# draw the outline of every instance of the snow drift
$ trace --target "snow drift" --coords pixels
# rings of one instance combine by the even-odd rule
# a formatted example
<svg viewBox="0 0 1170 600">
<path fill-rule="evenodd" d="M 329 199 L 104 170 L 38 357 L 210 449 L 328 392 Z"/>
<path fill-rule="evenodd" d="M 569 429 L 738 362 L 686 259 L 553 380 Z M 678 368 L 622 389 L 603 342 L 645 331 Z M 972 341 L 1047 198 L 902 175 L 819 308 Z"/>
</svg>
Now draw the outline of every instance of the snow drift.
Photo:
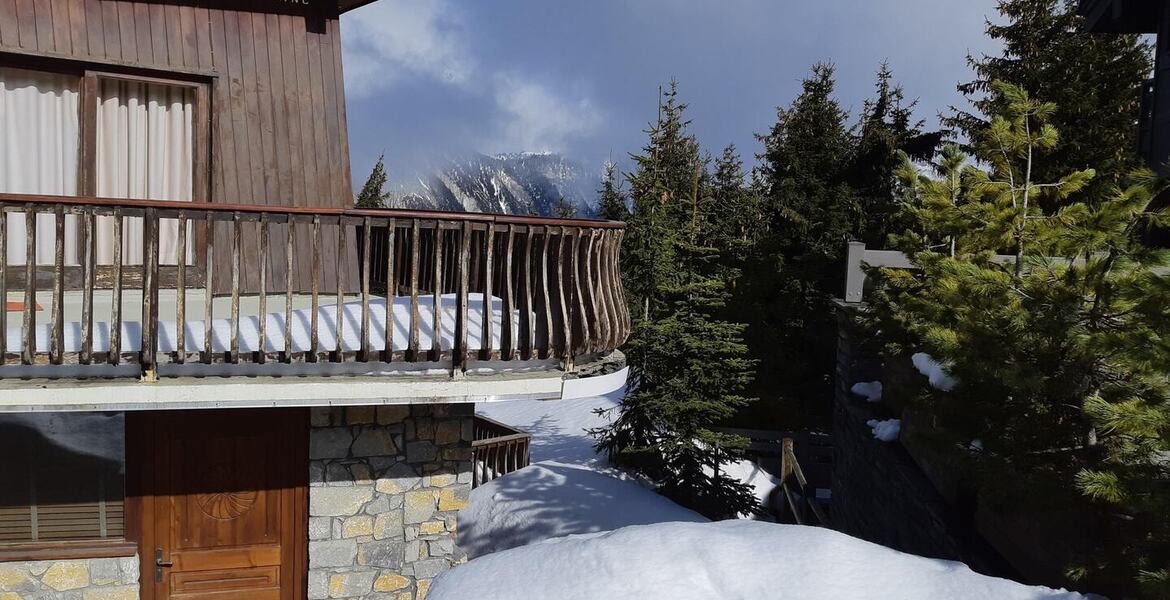
<svg viewBox="0 0 1170 600">
<path fill-rule="evenodd" d="M 825 529 L 747 521 L 726 521 L 714 523 L 667 523 L 629 527 L 606 533 L 555 539 L 482 557 L 440 575 L 431 589 L 428 600 L 590 600 L 602 598 L 636 598 L 640 600 L 719 599 L 867 600 L 1084 600 L 1082 594 L 1025 585 L 977 574 L 961 563 L 909 555 Z"/>
</svg>

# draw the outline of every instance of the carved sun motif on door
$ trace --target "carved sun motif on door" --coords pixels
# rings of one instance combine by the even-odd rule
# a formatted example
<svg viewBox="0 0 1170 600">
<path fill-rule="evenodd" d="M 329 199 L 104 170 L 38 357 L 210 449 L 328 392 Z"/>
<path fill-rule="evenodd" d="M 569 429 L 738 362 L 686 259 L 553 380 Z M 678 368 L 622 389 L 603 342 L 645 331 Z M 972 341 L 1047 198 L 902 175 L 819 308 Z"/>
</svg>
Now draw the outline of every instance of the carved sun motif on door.
<svg viewBox="0 0 1170 600">
<path fill-rule="evenodd" d="M 226 491 L 218 492 L 201 493 L 196 496 L 196 502 L 204 514 L 214 519 L 221 520 L 230 520 L 238 518 L 251 510 L 257 501 L 258 495 L 256 491 Z M 228 463 L 222 462 L 212 467 L 207 480 L 216 484 L 215 489 L 231 489 L 232 472 Z"/>
</svg>

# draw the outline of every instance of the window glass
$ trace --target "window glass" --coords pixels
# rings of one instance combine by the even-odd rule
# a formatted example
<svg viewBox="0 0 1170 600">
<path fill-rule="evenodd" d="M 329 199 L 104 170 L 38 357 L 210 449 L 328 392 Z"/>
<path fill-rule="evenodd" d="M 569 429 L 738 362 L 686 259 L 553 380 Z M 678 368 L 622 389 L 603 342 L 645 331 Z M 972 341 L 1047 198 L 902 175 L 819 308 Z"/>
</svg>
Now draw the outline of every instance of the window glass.
<svg viewBox="0 0 1170 600">
<path fill-rule="evenodd" d="M 5 474 L 4 484 L 0 488 L 0 544 L 78 540 L 121 539 L 124 533 L 123 512 L 125 465 L 125 440 L 124 415 L 120 413 L 35 413 L 31 414 L 0 414 L 0 472 Z"/>
</svg>

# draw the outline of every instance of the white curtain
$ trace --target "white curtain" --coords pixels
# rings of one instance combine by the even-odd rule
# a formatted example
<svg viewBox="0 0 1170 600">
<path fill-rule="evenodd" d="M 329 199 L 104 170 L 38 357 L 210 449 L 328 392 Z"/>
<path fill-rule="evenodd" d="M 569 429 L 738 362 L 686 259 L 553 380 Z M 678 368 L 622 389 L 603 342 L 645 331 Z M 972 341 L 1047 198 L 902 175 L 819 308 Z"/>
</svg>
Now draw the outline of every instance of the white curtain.
<svg viewBox="0 0 1170 600">
<path fill-rule="evenodd" d="M 57 195 L 76 195 L 78 190 L 79 132 L 79 80 L 77 76 L 0 67 L 0 192 L 11 193 Z M 19 265 L 27 263 L 24 215 L 9 213 L 6 239 L 8 264 Z M 36 232 L 36 264 L 53 264 L 55 239 L 54 216 L 38 215 Z M 76 217 L 66 216 L 66 238 L 65 257 L 68 264 L 77 264 L 76 231 Z"/>
<path fill-rule="evenodd" d="M 193 188 L 193 131 L 194 92 L 190 88 L 103 78 L 100 82 L 97 133 L 96 193 L 100 197 L 180 201 L 191 201 Z M 141 264 L 143 257 L 143 230 L 140 218 L 126 218 L 123 232 L 122 264 Z M 177 246 L 178 224 L 173 220 L 164 220 L 160 226 L 160 264 L 177 264 Z M 101 217 L 97 229 L 97 259 L 100 264 L 111 264 L 113 257 L 113 218 Z M 189 240 L 187 257 L 189 265 L 193 257 L 192 244 Z"/>
</svg>

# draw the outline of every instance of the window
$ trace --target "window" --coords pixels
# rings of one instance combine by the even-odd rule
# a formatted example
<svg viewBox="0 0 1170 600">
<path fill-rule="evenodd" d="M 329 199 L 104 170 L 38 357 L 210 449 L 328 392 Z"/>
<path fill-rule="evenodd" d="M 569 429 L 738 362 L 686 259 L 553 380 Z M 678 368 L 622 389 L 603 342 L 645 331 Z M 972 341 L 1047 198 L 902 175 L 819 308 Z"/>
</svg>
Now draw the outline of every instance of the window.
<svg viewBox="0 0 1170 600">
<path fill-rule="evenodd" d="M 124 535 L 125 426 L 123 413 L 38 413 L 34 414 L 0 414 L 0 473 L 4 473 L 4 481 L 0 488 L 0 550 L 6 545 L 45 542 L 100 540 L 121 540 Z"/>
<path fill-rule="evenodd" d="M 87 195 L 99 197 L 187 202 L 206 199 L 207 147 L 196 138 L 208 139 L 207 84 L 116 73 L 95 72 L 65 66 L 58 72 L 0 66 L 0 193 L 55 195 Z M 7 253 L 9 265 L 24 265 L 26 258 L 24 215 L 12 214 L 8 220 Z M 35 263 L 50 266 L 54 259 L 54 222 L 51 214 L 38 216 Z M 142 264 L 141 218 L 127 218 L 122 250 L 123 264 Z M 110 265 L 113 255 L 113 221 L 103 217 L 98 222 L 96 254 L 98 265 Z M 170 222 L 160 232 L 160 263 L 177 264 L 177 223 Z M 70 214 L 66 218 L 65 264 L 79 265 L 78 218 Z"/>
<path fill-rule="evenodd" d="M 75 195 L 79 192 L 80 106 L 79 78 L 73 75 L 4 67 L 0 67 L 0 192 L 24 194 Z M 8 219 L 7 253 L 9 264 L 25 264 L 26 256 L 24 215 L 14 214 Z M 36 257 L 37 264 L 52 264 L 54 258 L 53 221 L 50 215 L 38 216 Z M 66 255 L 72 258 L 77 250 L 73 248 L 66 248 Z"/>
</svg>

